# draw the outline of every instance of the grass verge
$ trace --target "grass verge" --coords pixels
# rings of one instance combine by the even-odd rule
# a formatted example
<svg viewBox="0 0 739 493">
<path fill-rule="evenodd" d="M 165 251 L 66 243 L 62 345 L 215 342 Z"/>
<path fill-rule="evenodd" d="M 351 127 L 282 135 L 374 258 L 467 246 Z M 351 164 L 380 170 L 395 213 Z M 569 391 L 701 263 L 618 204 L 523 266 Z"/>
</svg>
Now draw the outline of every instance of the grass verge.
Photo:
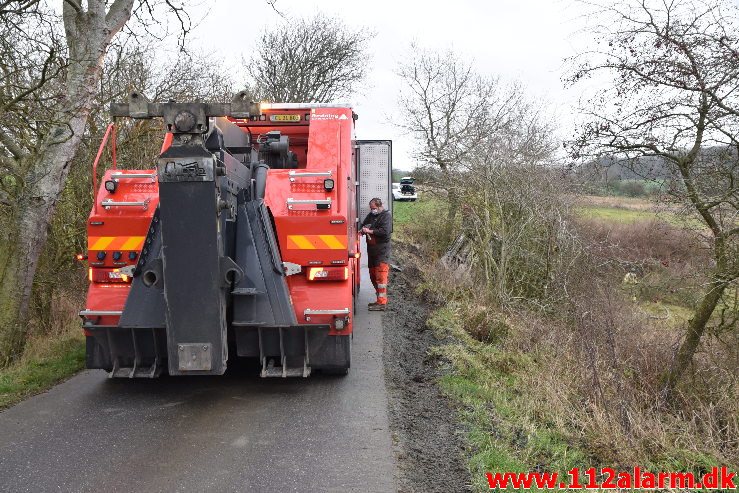
<svg viewBox="0 0 739 493">
<path fill-rule="evenodd" d="M 557 472 L 562 475 L 574 467 L 587 467 L 593 464 L 587 453 L 560 431 L 556 416 L 548 414 L 546 409 L 526 391 L 527 384 L 520 376 L 537 371 L 537 357 L 530 354 L 503 351 L 494 345 L 478 341 L 469 335 L 461 321 L 464 317 L 453 303 L 436 310 L 428 320 L 428 325 L 441 339 L 450 336 L 458 343 L 441 345 L 435 351 L 451 366 L 439 382 L 445 393 L 461 404 L 459 416 L 467 432 L 466 437 L 475 452 L 468 461 L 474 492 L 490 491 L 485 473 L 505 472 L 516 473 L 539 472 Z"/>
<path fill-rule="evenodd" d="M 0 410 L 5 409 L 29 397 L 46 391 L 53 386 L 71 377 L 84 367 L 85 357 L 85 339 L 82 331 L 77 327 L 59 334 L 37 338 L 30 342 L 22 358 L 10 366 L 0 370 Z"/>
<path fill-rule="evenodd" d="M 734 471 L 738 469 L 734 454 L 727 447 L 717 448 L 714 443 L 703 442 L 707 431 L 690 423 L 683 414 L 654 414 L 634 406 L 630 408 L 635 429 L 629 434 L 623 432 L 601 406 L 589 402 L 581 387 L 587 376 L 583 368 L 577 368 L 565 352 L 566 343 L 558 349 L 551 342 L 526 344 L 511 342 L 523 338 L 529 329 L 517 324 L 535 322 L 497 315 L 491 330 L 503 335 L 500 342 L 484 342 L 471 335 L 469 325 L 473 318 L 467 303 L 451 301 L 434 311 L 427 322 L 439 340 L 454 341 L 440 344 L 434 351 L 448 365 L 439 383 L 445 393 L 460 404 L 458 415 L 473 453 L 467 460 L 474 492 L 490 491 L 485 473 L 557 473 L 561 479 L 573 468 L 581 469 L 611 467 L 618 471 L 629 471 L 636 464 L 646 472 L 690 472 L 698 477 L 716 466 L 727 466 Z M 726 412 L 731 413 L 729 401 L 719 402 L 717 407 L 727 407 Z M 633 373 L 628 369 L 624 369 L 621 378 Z M 701 421 L 700 413 L 696 412 L 693 419 Z M 546 332 L 558 329 L 543 327 Z"/>
</svg>

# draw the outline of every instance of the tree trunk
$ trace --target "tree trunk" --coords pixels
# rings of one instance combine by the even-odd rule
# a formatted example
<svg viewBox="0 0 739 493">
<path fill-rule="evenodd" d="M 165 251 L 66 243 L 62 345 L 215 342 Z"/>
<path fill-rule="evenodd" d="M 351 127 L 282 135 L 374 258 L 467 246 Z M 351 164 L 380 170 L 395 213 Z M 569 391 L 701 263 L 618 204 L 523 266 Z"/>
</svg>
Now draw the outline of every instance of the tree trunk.
<svg viewBox="0 0 739 493">
<path fill-rule="evenodd" d="M 727 285 L 726 281 L 720 276 L 715 276 L 706 293 L 699 303 L 693 318 L 689 322 L 686 337 L 679 348 L 669 368 L 661 378 L 663 403 L 670 400 L 677 383 L 690 364 L 698 347 L 707 325 Z"/>
<path fill-rule="evenodd" d="M 106 2 L 101 0 L 88 0 L 88 11 L 75 10 L 68 3 L 64 3 L 64 21 L 69 57 L 64 96 L 47 135 L 34 152 L 25 159 L 24 186 L 18 196 L 8 231 L 0 238 L 0 366 L 4 366 L 21 354 L 28 333 L 29 311 L 33 281 L 41 251 L 46 241 L 48 228 L 69 171 L 69 166 L 80 144 L 94 99 L 97 94 L 105 53 L 113 37 L 123 26 L 130 16 L 134 0 L 116 0 L 106 13 Z"/>
<path fill-rule="evenodd" d="M 9 234 L 3 235 L 2 246 L 4 267 L 0 276 L 0 366 L 5 366 L 21 353 L 25 343 L 29 322 L 29 308 L 34 278 L 40 254 L 47 239 L 49 225 L 69 170 L 69 165 L 79 145 L 87 116 L 86 111 L 84 117 L 79 113 L 69 121 L 69 125 L 52 130 L 51 135 L 60 135 L 67 138 L 64 142 L 47 144 L 37 157 L 31 157 L 34 161 L 26 177 L 27 186 L 23 190 L 20 197 L 16 197 L 17 205 L 9 226 Z"/>
<path fill-rule="evenodd" d="M 17 207 L 13 211 L 8 220 L 7 229 L 3 233 L 0 242 L 0 286 L 0 367 L 5 366 L 9 359 L 9 355 L 15 354 L 19 345 L 19 340 L 23 340 L 21 330 L 17 325 L 19 313 L 23 311 L 20 306 L 16 288 L 20 283 L 23 276 L 19 271 L 23 263 L 20 253 L 20 246 L 17 242 L 17 227 L 13 222 L 17 216 Z"/>
<path fill-rule="evenodd" d="M 26 200 L 16 208 L 17 214 L 12 219 L 13 223 L 9 225 L 10 234 L 4 237 L 1 245 L 3 269 L 1 274 L 0 285 L 0 367 L 6 365 L 22 352 L 28 331 L 28 317 L 33 281 L 41 250 L 46 240 L 51 210 L 35 202 Z"/>
<path fill-rule="evenodd" d="M 442 233 L 445 246 L 451 244 L 453 240 L 454 224 L 457 214 L 460 208 L 460 199 L 452 179 L 452 174 L 446 163 L 442 161 L 436 161 L 441 171 L 445 181 L 443 187 L 447 192 L 448 205 L 447 214 L 447 219 L 444 230 Z"/>
</svg>

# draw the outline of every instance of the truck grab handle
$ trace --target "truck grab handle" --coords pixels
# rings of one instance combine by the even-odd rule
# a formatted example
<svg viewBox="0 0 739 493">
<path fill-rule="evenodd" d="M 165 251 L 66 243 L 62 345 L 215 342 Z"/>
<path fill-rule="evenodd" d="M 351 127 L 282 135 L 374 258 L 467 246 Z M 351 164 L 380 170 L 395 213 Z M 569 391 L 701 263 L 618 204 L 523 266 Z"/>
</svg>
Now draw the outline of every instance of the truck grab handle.
<svg viewBox="0 0 739 493">
<path fill-rule="evenodd" d="M 111 179 L 116 180 L 122 179 L 145 178 L 151 179 L 152 182 L 154 182 L 157 175 L 155 171 L 154 173 L 139 173 L 135 174 L 127 173 L 114 173 L 111 175 Z"/>
<path fill-rule="evenodd" d="M 123 206 L 140 206 L 143 210 L 147 210 L 150 199 L 147 199 L 143 201 L 119 202 L 113 201 L 109 199 L 106 199 L 101 202 L 101 206 L 108 210 L 112 207 Z"/>
</svg>

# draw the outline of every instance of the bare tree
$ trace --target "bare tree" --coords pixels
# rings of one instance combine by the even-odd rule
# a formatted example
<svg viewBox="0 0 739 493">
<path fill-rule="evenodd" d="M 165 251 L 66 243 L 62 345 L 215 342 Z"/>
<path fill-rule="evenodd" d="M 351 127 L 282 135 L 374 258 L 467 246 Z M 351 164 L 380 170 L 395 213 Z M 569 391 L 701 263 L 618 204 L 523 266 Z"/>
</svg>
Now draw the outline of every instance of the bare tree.
<svg viewBox="0 0 739 493">
<path fill-rule="evenodd" d="M 0 107 L 0 172 L 3 229 L 0 233 L 0 366 L 10 361 L 24 345 L 28 322 L 28 307 L 39 256 L 47 237 L 47 230 L 75 154 L 82 140 L 99 86 L 105 54 L 113 38 L 134 14 L 143 17 L 156 11 L 156 2 L 143 0 L 89 0 L 84 4 L 77 0 L 63 0 L 60 20 L 53 12 L 45 10 L 41 1 L 24 0 L 20 1 L 3 1 L 0 6 L 5 34 L 15 39 L 26 37 L 29 42 L 48 39 L 40 51 L 44 60 L 40 70 L 35 69 L 25 75 L 18 69 L 23 67 L 22 53 L 17 52 L 12 60 L 3 60 L 3 82 L 12 81 L 12 85 L 4 85 Z M 170 0 L 163 0 L 163 4 L 183 19 L 183 10 L 173 5 Z M 64 27 L 64 37 L 56 37 L 55 24 L 58 20 Z M 25 114 L 34 115 L 30 121 Z M 63 74 L 58 68 L 63 65 Z"/>
<path fill-rule="evenodd" d="M 468 156 L 478 148 L 496 123 L 505 120 L 505 112 L 510 111 L 513 106 L 505 103 L 518 97 L 520 93 L 516 88 L 501 89 L 497 79 L 476 74 L 471 63 L 467 63 L 451 50 L 441 52 L 428 50 L 412 45 L 410 61 L 399 66 L 398 73 L 404 84 L 399 101 L 403 117 L 395 122 L 414 136 L 418 144 L 417 157 L 422 167 L 427 167 L 440 173 L 440 178 L 434 185 L 448 192 L 449 201 L 448 218 L 453 219 L 459 208 L 459 192 L 454 186 L 453 176 Z M 494 100 L 502 106 L 492 106 Z"/>
<path fill-rule="evenodd" d="M 350 29 L 339 19 L 319 14 L 309 19 L 286 19 L 274 30 L 264 32 L 256 46 L 256 51 L 248 66 L 248 71 L 253 80 L 253 89 L 256 97 L 272 102 L 330 102 L 350 96 L 360 82 L 364 80 L 369 62 L 367 47 L 374 34 L 365 29 Z"/>
<path fill-rule="evenodd" d="M 563 197 L 560 175 L 553 167 L 557 145 L 552 127 L 536 104 L 528 101 L 522 96 L 506 101 L 490 101 L 497 107 L 508 105 L 505 118 L 491 123 L 488 135 L 464 161 L 456 178 L 465 216 L 461 229 L 466 238 L 470 254 L 468 261 L 489 295 L 498 304 L 505 306 L 515 302 L 527 302 L 538 308 L 551 308 L 551 304 L 560 301 L 561 291 L 555 287 L 564 281 L 571 249 L 565 247 L 571 238 L 565 224 L 569 216 L 567 204 Z"/>
<path fill-rule="evenodd" d="M 703 223 L 713 255 L 713 269 L 708 273 L 704 291 L 668 371 L 663 377 L 664 397 L 668 397 L 689 365 L 704 335 L 737 330 L 737 305 L 722 300 L 727 288 L 739 278 L 739 98 L 739 40 L 736 8 L 716 0 L 693 0 L 659 1 L 635 0 L 630 2 L 598 3 L 598 14 L 603 20 L 595 30 L 596 38 L 601 40 L 599 48 L 574 59 L 569 83 L 577 83 L 599 74 L 613 83 L 583 104 L 583 112 L 588 118 L 577 141 L 571 143 L 574 156 L 593 160 L 608 154 L 619 159 L 636 173 L 649 178 L 650 170 L 644 163 L 658 158 L 674 178 L 666 191 L 672 199 L 690 209 Z"/>
</svg>

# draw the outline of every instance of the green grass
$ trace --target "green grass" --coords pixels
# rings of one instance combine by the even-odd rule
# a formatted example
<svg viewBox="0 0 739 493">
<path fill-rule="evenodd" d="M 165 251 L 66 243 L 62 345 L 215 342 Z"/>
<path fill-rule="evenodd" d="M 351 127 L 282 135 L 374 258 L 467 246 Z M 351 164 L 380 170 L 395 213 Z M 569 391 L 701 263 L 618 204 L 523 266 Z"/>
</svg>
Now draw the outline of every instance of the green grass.
<svg viewBox="0 0 739 493">
<path fill-rule="evenodd" d="M 420 194 L 418 200 L 414 202 L 398 201 L 393 201 L 393 218 L 394 224 L 399 225 L 410 223 L 417 215 L 421 211 L 425 211 L 438 205 L 438 200 L 431 196 L 426 194 Z"/>
<path fill-rule="evenodd" d="M 605 222 L 622 223 L 636 223 L 642 221 L 662 221 L 671 225 L 681 227 L 686 227 L 698 230 L 704 229 L 705 225 L 699 220 L 693 217 L 685 217 L 669 212 L 657 212 L 645 210 L 636 210 L 623 208 L 594 205 L 583 205 L 576 208 L 576 213 L 580 218 L 600 220 Z"/>
<path fill-rule="evenodd" d="M 609 222 L 628 223 L 633 223 L 641 221 L 660 219 L 660 216 L 653 212 L 632 210 L 626 209 L 597 206 L 580 206 L 577 212 L 580 217 L 588 219 L 596 219 Z"/>
<path fill-rule="evenodd" d="M 485 473 L 507 472 L 521 473 L 539 470 L 564 474 L 573 467 L 589 467 L 587 455 L 561 432 L 536 400 L 524 391 L 519 376 L 536 370 L 536 360 L 527 354 L 504 352 L 494 346 L 474 340 L 464 331 L 460 317 L 451 304 L 434 311 L 427 324 L 440 337 L 447 333 L 460 343 L 439 346 L 435 351 L 452 365 L 440 381 L 440 386 L 447 395 L 461 404 L 459 416 L 466 431 L 466 437 L 475 452 L 467 461 L 475 491 L 489 491 Z"/>
<path fill-rule="evenodd" d="M 417 245 L 422 244 L 428 247 L 429 251 L 444 248 L 444 237 L 441 233 L 444 227 L 442 223 L 447 214 L 447 205 L 440 198 L 429 193 L 422 193 L 416 202 L 393 202 L 394 240 L 401 242 L 410 242 Z"/>
<path fill-rule="evenodd" d="M 0 369 L 0 410 L 7 408 L 29 397 L 46 391 L 53 386 L 71 377 L 84 367 L 85 357 L 85 339 L 81 331 L 77 330 L 41 340 L 35 341 L 20 360 L 5 369 Z"/>
</svg>

